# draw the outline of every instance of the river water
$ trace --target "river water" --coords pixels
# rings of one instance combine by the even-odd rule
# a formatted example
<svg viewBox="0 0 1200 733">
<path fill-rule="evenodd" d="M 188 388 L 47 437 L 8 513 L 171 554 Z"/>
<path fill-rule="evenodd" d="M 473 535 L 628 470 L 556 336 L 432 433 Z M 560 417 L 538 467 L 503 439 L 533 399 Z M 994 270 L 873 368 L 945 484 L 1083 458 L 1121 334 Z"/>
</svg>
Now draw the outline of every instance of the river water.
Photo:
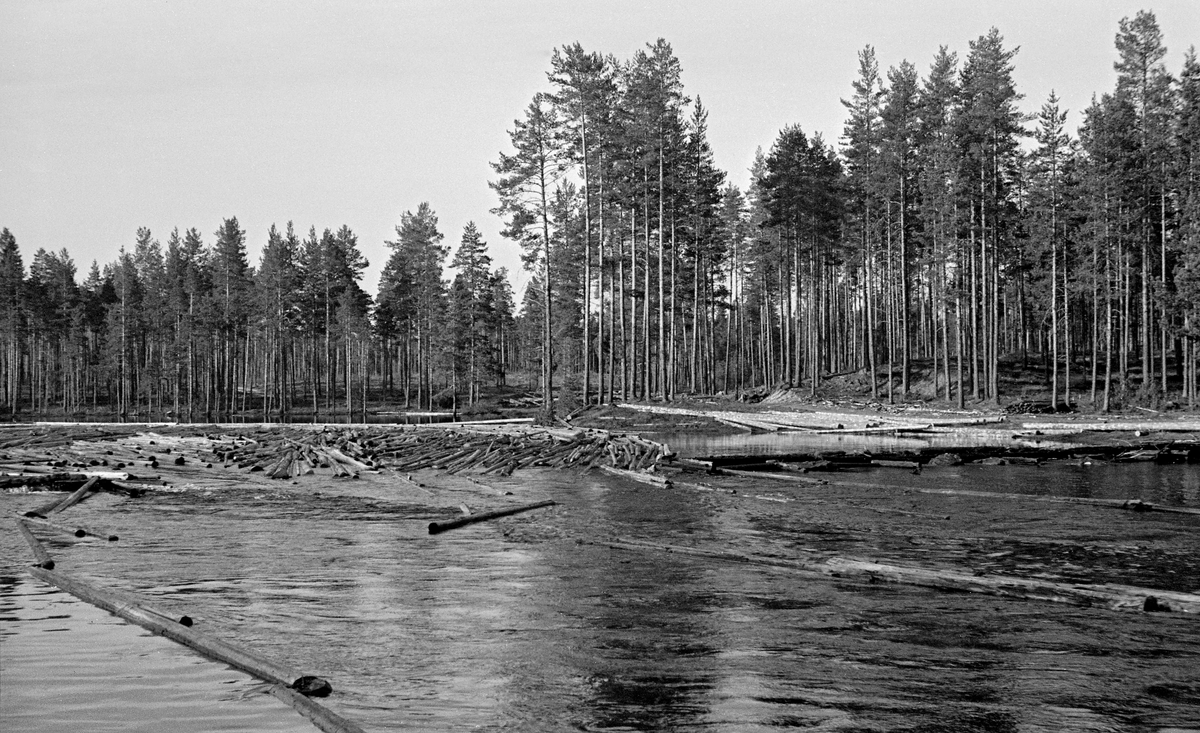
<svg viewBox="0 0 1200 733">
<path fill-rule="evenodd" d="M 505 479 L 421 476 L 422 487 L 383 472 L 354 481 L 310 478 L 275 482 L 230 470 L 222 481 L 175 476 L 175 488 L 132 499 L 103 495 L 71 508 L 72 517 L 119 533 L 116 544 L 39 533 L 62 571 L 146 596 L 158 607 L 191 615 L 202 629 L 333 682 L 328 706 L 371 731 L 393 730 L 830 731 L 1200 731 L 1200 619 L 1180 613 L 1145 614 L 842 580 L 664 552 L 619 550 L 597 543 L 609 539 L 650 541 L 779 557 L 818 553 L 1081 582 L 1116 582 L 1192 592 L 1200 590 L 1200 517 L 910 493 L 919 486 L 1154 500 L 1199 507 L 1197 469 L 1184 466 L 1084 466 L 1064 463 L 1051 466 L 929 469 L 919 476 L 888 469 L 853 474 L 824 488 L 735 479 L 736 493 L 705 491 L 712 479 L 664 490 L 600 475 L 544 470 Z M 0 535 L 0 725 L 6 731 L 117 730 L 313 730 L 258 683 L 43 585 L 23 572 L 30 553 L 10 523 Z M 559 505 L 430 537 L 425 527 L 433 519 L 548 497 Z M 0 508 L 10 516 L 47 501 L 45 494 L 2 494 Z"/>
</svg>

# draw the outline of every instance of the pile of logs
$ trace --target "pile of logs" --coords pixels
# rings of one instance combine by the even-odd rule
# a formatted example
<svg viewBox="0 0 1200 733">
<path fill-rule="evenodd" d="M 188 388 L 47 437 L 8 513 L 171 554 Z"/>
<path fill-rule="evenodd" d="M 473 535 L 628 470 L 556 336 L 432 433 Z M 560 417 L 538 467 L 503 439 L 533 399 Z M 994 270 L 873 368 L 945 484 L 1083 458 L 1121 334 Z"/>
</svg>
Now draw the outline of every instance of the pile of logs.
<svg viewBox="0 0 1200 733">
<path fill-rule="evenodd" d="M 565 431 L 561 430 L 493 431 L 470 433 L 445 430 L 436 432 L 427 430 L 393 438 L 380 446 L 380 453 L 389 457 L 393 467 L 402 470 L 439 469 L 449 473 L 469 471 L 507 475 L 520 468 L 542 466 L 563 468 L 605 466 L 635 471 L 647 469 L 668 454 L 667 446 L 633 436 L 612 435 L 601 431 Z"/>
<path fill-rule="evenodd" d="M 356 479 L 360 472 L 388 468 L 404 471 L 431 469 L 445 472 L 510 475 L 515 470 L 531 467 L 587 468 L 604 466 L 643 473 L 671 454 L 665 445 L 630 435 L 615 435 L 604 431 L 505 425 L 359 427 L 273 426 L 211 432 L 211 428 L 161 427 L 155 432 L 138 432 L 133 426 L 98 429 L 88 427 L 10 428 L 0 432 L 0 488 L 24 487 L 51 490 L 73 490 L 93 475 L 120 482 L 157 480 L 158 475 L 133 475 L 129 470 L 170 465 L 182 468 L 233 468 L 281 479 L 317 474 Z"/>
</svg>

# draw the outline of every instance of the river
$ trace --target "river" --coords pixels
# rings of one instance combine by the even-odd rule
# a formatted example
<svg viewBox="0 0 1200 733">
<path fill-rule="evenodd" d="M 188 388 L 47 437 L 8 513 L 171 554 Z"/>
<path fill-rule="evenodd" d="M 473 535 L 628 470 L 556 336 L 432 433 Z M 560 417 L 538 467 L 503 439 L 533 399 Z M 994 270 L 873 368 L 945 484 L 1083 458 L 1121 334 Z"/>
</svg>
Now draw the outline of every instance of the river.
<svg viewBox="0 0 1200 733">
<path fill-rule="evenodd" d="M 888 468 L 831 476 L 834 484 L 813 488 L 746 479 L 731 493 L 690 488 L 656 488 L 598 474 L 535 469 L 506 479 L 427 476 L 420 487 L 383 473 L 352 482 L 310 477 L 288 482 L 229 472 L 226 480 L 185 483 L 132 500 L 105 494 L 70 509 L 77 520 L 108 528 L 122 537 L 115 543 L 41 535 L 63 571 L 149 597 L 155 605 L 195 617 L 199 628 L 330 680 L 336 688 L 327 705 L 370 730 L 452 730 L 764 731 L 791 728 L 835 731 L 1200 731 L 1200 621 L 1190 614 L 1125 612 L 794 574 L 778 569 L 661 552 L 614 550 L 596 542 L 615 538 L 724 549 L 773 558 L 815 552 L 1084 583 L 1115 582 L 1191 592 L 1200 590 L 1200 518 L 1043 503 L 932 496 L 909 491 L 922 486 L 1052 495 L 1130 498 L 1200 507 L 1200 469 L 1184 466 L 1059 464 L 928 469 L 919 476 Z M 119 730 L 313 730 L 256 682 L 43 585 L 24 572 L 30 552 L 11 524 L 0 535 L 0 724 L 4 731 Z M 460 512 L 548 498 L 559 505 L 430 537 L 427 522 Z M 0 493 L 0 509 L 10 516 L 47 500 L 45 494 Z"/>
</svg>

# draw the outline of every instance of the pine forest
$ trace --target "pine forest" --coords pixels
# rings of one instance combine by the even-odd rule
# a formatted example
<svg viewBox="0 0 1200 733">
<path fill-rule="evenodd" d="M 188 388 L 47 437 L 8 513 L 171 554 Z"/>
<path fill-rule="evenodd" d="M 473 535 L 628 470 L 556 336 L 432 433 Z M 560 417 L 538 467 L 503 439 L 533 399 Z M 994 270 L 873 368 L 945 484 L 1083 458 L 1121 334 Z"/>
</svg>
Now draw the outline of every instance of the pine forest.
<svg viewBox="0 0 1200 733">
<path fill-rule="evenodd" d="M 857 77 L 846 80 L 844 127 L 836 141 L 791 124 L 758 150 L 745 191 L 716 166 L 708 138 L 708 108 L 683 84 L 683 64 L 661 38 L 626 59 L 568 44 L 553 51 L 545 82 L 507 131 L 510 145 L 491 162 L 496 215 L 532 277 L 518 294 L 474 223 L 455 233 L 441 232 L 435 208 L 425 202 L 400 216 L 376 294 L 360 285 L 367 264 L 351 227 L 280 223 L 267 231 L 258 263 L 249 261 L 247 234 L 232 215 L 210 234 L 193 227 L 159 234 L 142 227 L 109 263 L 79 269 L 68 250 L 39 250 L 25 263 L 14 231 L 0 233 L 0 413 L 7 417 L 100 414 L 184 421 L 362 418 L 371 404 L 418 410 L 468 409 L 495 387 L 518 384 L 540 395 L 543 420 L 576 406 L 721 393 L 735 398 L 786 385 L 816 397 L 835 382 L 880 401 L 925 400 L 959 408 L 1025 399 L 1025 389 L 1004 377 L 1014 369 L 1033 370 L 1052 407 L 1106 411 L 1130 406 L 1195 405 L 1200 383 L 1200 63 L 1192 48 L 1179 69 L 1167 69 L 1161 30 L 1152 12 L 1120 20 L 1115 37 L 1116 88 L 1097 91 L 1087 109 L 1067 111 L 1056 97 L 1027 101 L 1013 83 L 1018 54 L 995 28 L 971 42 L 963 58 L 942 46 L 923 65 L 906 61 L 883 71 L 871 45 L 859 51 Z"/>
</svg>

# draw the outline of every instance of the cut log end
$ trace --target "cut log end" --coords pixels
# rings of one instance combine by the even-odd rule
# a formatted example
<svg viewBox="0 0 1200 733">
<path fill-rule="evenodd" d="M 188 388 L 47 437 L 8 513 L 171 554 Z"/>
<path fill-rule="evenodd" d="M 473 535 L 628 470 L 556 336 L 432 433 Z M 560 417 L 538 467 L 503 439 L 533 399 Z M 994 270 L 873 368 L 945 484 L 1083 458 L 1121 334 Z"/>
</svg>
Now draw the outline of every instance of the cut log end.
<svg viewBox="0 0 1200 733">
<path fill-rule="evenodd" d="M 296 679 L 290 687 L 294 690 L 307 697 L 326 697 L 330 695 L 333 689 L 331 684 L 326 680 L 317 676 L 307 675 Z"/>
<path fill-rule="evenodd" d="M 1170 612 L 1171 610 L 1169 605 L 1161 601 L 1155 596 L 1151 595 L 1146 597 L 1143 606 L 1143 611 L 1148 613 L 1159 612 Z"/>
</svg>

